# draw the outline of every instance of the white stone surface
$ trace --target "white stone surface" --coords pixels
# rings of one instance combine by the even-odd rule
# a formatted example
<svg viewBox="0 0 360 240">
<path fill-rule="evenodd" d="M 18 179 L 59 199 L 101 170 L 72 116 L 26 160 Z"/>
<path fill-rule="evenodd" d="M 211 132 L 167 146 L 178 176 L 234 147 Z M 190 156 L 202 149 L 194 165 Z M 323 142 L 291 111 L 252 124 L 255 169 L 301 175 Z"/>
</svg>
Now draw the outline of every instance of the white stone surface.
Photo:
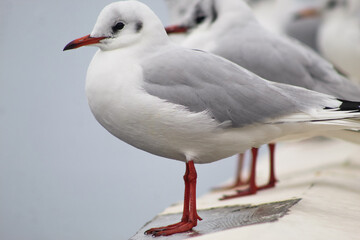
<svg viewBox="0 0 360 240">
<path fill-rule="evenodd" d="M 233 191 L 210 193 L 198 198 L 198 209 L 204 209 L 216 207 L 243 204 L 258 204 L 285 200 L 293 198 L 303 198 L 300 202 L 291 208 L 289 213 L 278 221 L 264 224 L 252 225 L 201 236 L 192 239 L 207 240 L 224 239 L 228 240 L 247 239 L 259 239 L 263 240 L 274 239 L 278 240 L 283 239 L 360 239 L 360 146 L 342 141 L 323 139 L 313 139 L 308 141 L 289 143 L 278 145 L 276 156 L 276 171 L 279 182 L 275 188 L 261 191 L 255 195 L 224 201 L 217 200 L 224 194 L 229 194 Z M 260 160 L 257 171 L 259 184 L 267 181 L 268 174 L 268 157 L 266 153 Z M 162 214 L 182 211 L 182 202 L 166 209 Z M 230 172 L 229 177 L 234 173 Z"/>
</svg>

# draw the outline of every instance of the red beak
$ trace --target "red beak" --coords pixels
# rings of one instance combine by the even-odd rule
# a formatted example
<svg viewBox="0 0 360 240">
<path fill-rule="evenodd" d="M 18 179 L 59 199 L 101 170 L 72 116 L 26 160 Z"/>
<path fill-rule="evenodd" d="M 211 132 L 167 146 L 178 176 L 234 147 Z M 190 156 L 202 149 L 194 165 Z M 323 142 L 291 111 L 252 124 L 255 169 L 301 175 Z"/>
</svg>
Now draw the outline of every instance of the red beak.
<svg viewBox="0 0 360 240">
<path fill-rule="evenodd" d="M 295 15 L 295 19 L 305 19 L 319 16 L 321 14 L 319 10 L 315 8 L 308 8 L 301 10 L 296 13 Z"/>
<path fill-rule="evenodd" d="M 94 44 L 99 43 L 101 40 L 107 38 L 105 37 L 90 37 L 90 35 L 86 35 L 86 36 L 76 39 L 72 41 L 65 46 L 63 50 L 64 51 L 81 47 L 82 46 Z"/>
<path fill-rule="evenodd" d="M 188 28 L 184 26 L 176 25 L 171 26 L 165 27 L 165 29 L 168 34 L 177 33 L 183 33 L 187 32 Z"/>
</svg>

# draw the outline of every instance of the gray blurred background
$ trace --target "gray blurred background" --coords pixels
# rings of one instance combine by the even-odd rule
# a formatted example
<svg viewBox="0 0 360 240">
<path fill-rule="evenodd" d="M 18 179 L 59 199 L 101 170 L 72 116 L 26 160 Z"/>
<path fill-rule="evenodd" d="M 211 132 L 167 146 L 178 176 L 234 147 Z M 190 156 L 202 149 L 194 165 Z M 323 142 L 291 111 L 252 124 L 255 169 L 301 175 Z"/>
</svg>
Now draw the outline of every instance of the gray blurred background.
<svg viewBox="0 0 360 240">
<path fill-rule="evenodd" d="M 183 198 L 183 175 L 186 164 L 154 156 L 125 144 L 111 135 L 96 122 L 89 109 L 84 91 L 85 77 L 88 65 L 96 49 L 92 48 L 81 48 L 74 51 L 62 52 L 63 47 L 70 41 L 90 33 L 99 13 L 112 0 L 98 1 L 92 0 L 64 1 L 46 0 L 0 0 L 0 189 L 0 240 L 96 240 L 128 239 L 146 222 L 169 205 Z M 198 197 L 208 191 L 210 187 L 217 185 L 233 176 L 235 169 L 235 158 L 210 164 L 198 166 Z M 167 20 L 167 11 L 163 0 L 144 0 L 166 24 Z"/>
</svg>

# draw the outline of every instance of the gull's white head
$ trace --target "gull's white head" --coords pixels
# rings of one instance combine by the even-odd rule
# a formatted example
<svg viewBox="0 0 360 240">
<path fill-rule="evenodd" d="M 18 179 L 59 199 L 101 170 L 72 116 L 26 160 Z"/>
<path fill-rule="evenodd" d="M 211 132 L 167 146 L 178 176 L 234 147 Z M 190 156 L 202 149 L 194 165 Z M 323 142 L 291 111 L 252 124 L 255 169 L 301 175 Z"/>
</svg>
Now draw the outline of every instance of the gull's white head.
<svg viewBox="0 0 360 240">
<path fill-rule="evenodd" d="M 149 41 L 153 40 L 157 41 L 162 38 L 167 37 L 163 26 L 161 22 L 151 9 L 144 4 L 137 1 L 121 1 L 119 2 L 115 2 L 108 5 L 102 10 L 92 31 L 91 34 L 75 40 L 65 46 L 64 50 L 74 49 L 83 46 L 96 46 L 105 51 L 122 48 L 136 44 L 141 41 L 145 40 Z"/>
</svg>

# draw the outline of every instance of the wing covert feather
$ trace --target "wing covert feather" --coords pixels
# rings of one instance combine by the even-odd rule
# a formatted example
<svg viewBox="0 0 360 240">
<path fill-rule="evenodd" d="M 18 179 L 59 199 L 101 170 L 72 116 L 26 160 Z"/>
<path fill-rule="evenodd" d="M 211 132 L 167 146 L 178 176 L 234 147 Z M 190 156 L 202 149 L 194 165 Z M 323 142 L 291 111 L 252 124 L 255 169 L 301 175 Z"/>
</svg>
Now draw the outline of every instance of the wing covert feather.
<svg viewBox="0 0 360 240">
<path fill-rule="evenodd" d="M 267 81 L 229 61 L 211 54 L 200 51 L 181 48 L 175 48 L 170 51 L 159 52 L 153 56 L 143 59 L 142 66 L 145 80 L 143 87 L 148 93 L 175 104 L 183 105 L 192 112 L 199 112 L 207 110 L 211 116 L 220 123 L 227 121 L 231 121 L 233 127 L 241 127 L 250 124 L 265 122 L 268 120 L 277 118 L 299 112 L 306 112 L 312 109 L 317 108 L 321 109 L 329 103 L 330 97 L 303 89 Z"/>
</svg>

